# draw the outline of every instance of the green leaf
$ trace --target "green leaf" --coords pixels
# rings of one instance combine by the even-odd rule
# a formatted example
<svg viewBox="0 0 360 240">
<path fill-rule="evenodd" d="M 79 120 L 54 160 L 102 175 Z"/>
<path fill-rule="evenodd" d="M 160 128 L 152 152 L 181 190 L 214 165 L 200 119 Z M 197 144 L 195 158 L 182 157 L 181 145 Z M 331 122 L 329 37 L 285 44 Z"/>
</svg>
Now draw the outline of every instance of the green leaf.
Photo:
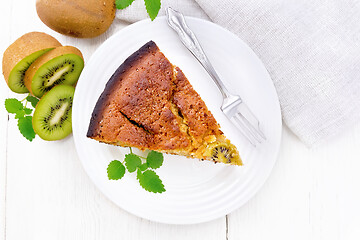
<svg viewBox="0 0 360 240">
<path fill-rule="evenodd" d="M 33 110 L 28 108 L 24 108 L 24 109 L 17 111 L 15 117 L 17 119 L 24 118 L 25 116 L 26 115 L 27 115 L 31 114 Z"/>
<path fill-rule="evenodd" d="M 161 0 L 144 0 L 145 2 L 146 9 L 152 21 L 156 18 L 161 7 Z"/>
<path fill-rule="evenodd" d="M 147 191 L 155 193 L 161 193 L 166 191 L 162 182 L 158 175 L 153 171 L 151 170 L 146 170 L 146 171 L 142 173 L 140 169 L 138 169 L 137 174 L 137 179 L 138 179 L 141 186 L 143 188 Z"/>
<path fill-rule="evenodd" d="M 137 167 L 141 165 L 141 161 L 140 157 L 135 154 L 131 153 L 126 155 L 125 156 L 125 164 L 127 169 L 130 173 L 135 171 L 137 168 Z"/>
<path fill-rule="evenodd" d="M 27 115 L 31 114 L 33 110 L 29 108 L 25 108 L 23 109 L 25 114 Z"/>
<path fill-rule="evenodd" d="M 148 169 L 148 167 L 149 167 L 147 163 L 144 163 L 140 165 L 139 168 L 141 171 L 146 171 L 144 170 Z"/>
<path fill-rule="evenodd" d="M 32 116 L 25 116 L 27 117 L 20 118 L 18 121 L 18 127 L 20 131 L 20 132 L 27 140 L 32 141 L 35 137 L 35 133 L 33 129 L 32 122 Z"/>
<path fill-rule="evenodd" d="M 35 108 L 39 100 L 39 99 L 33 96 L 31 96 L 29 95 L 26 99 L 27 101 L 31 103 L 31 105 Z"/>
<path fill-rule="evenodd" d="M 132 4 L 133 1 L 134 3 L 134 0 L 116 0 L 115 2 L 117 10 L 118 9 L 124 9 Z"/>
<path fill-rule="evenodd" d="M 25 114 L 25 111 L 24 110 L 20 110 L 16 113 L 15 118 L 17 119 L 24 118 Z"/>
<path fill-rule="evenodd" d="M 149 167 L 155 169 L 159 168 L 163 163 L 163 154 L 159 152 L 153 151 L 152 151 L 147 155 L 147 159 L 146 160 Z"/>
<path fill-rule="evenodd" d="M 121 162 L 117 160 L 114 160 L 109 163 L 107 170 L 109 180 L 118 180 L 122 178 L 125 174 L 125 170 L 126 171 L 124 166 Z"/>
<path fill-rule="evenodd" d="M 23 109 L 23 104 L 18 100 L 14 98 L 10 98 L 5 100 L 5 106 L 6 110 L 10 113 L 16 113 L 21 110 Z"/>
</svg>

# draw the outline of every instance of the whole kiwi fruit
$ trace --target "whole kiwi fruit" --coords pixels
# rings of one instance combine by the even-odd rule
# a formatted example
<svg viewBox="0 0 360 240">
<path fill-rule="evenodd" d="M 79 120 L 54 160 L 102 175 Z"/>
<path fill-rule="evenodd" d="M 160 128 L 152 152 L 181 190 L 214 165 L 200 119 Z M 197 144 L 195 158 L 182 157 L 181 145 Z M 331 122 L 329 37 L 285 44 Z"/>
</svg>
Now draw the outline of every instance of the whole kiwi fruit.
<svg viewBox="0 0 360 240">
<path fill-rule="evenodd" d="M 6 49 L 3 55 L 2 64 L 3 74 L 6 81 L 8 85 L 11 90 L 17 93 L 24 93 L 29 92 L 25 85 L 24 80 L 25 73 L 28 69 L 31 64 L 39 57 L 51 50 L 62 45 L 56 39 L 49 35 L 45 33 L 39 32 L 31 32 L 24 35 L 19 38 Z"/>
<path fill-rule="evenodd" d="M 84 66 L 84 62 L 82 54 L 76 47 L 68 46 L 60 46 L 46 53 L 34 61 L 30 66 L 26 72 L 24 80 L 25 85 L 31 94 L 39 98 L 45 93 L 52 89 L 54 86 L 62 84 L 69 85 L 74 85 L 77 81 L 79 77 Z"/>
<path fill-rule="evenodd" d="M 52 29 L 62 34 L 74 37 L 83 38 L 90 38 L 95 37 L 105 32 L 110 26 L 114 20 L 116 8 L 115 7 L 115 0 L 36 0 L 36 8 L 38 15 L 42 22 Z"/>
</svg>

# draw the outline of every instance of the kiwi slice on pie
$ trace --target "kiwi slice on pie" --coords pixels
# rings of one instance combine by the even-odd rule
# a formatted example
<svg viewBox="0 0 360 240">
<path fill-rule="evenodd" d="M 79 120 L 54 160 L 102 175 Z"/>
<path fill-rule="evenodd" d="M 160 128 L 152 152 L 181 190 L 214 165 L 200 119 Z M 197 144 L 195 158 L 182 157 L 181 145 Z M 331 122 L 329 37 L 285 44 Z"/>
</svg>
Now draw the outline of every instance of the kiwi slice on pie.
<svg viewBox="0 0 360 240">
<path fill-rule="evenodd" d="M 217 141 L 213 143 L 208 144 L 205 149 L 203 153 L 203 155 L 210 158 L 215 162 L 220 162 L 224 163 L 237 165 L 241 165 L 241 160 L 238 155 L 236 147 L 228 141 L 224 140 L 226 141 Z"/>
<path fill-rule="evenodd" d="M 55 86 L 61 84 L 70 85 L 74 85 L 77 81 L 79 77 L 84 66 L 84 62 L 83 57 L 81 53 L 77 48 L 70 46 L 60 46 L 48 52 L 37 59 L 31 65 L 25 74 L 25 85 L 32 95 L 40 98 L 43 94 L 47 92 Z"/>
<path fill-rule="evenodd" d="M 35 109 L 33 116 L 33 126 L 35 133 L 39 135 L 42 139 L 51 141 L 54 140 L 59 140 L 64 138 L 69 135 L 72 131 L 72 106 L 75 89 L 73 86 L 67 85 L 58 85 L 53 88 L 42 97 L 38 103 Z"/>
<path fill-rule="evenodd" d="M 36 59 L 44 54 L 49 51 L 61 45 L 56 39 L 49 35 L 41 32 L 31 32 L 26 34 L 19 38 L 6 49 L 3 55 L 2 65 L 3 73 L 5 79 L 9 87 L 13 92 L 20 93 L 24 93 L 29 92 L 24 83 L 24 79 L 25 73 L 29 67 Z"/>
</svg>

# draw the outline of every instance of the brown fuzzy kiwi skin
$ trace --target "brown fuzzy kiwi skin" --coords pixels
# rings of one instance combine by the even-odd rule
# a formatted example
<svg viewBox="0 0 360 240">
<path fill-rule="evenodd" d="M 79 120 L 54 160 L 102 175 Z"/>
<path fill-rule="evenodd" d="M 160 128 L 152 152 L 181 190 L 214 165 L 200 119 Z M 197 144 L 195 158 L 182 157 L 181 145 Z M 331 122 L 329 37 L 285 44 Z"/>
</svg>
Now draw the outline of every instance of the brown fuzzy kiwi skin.
<svg viewBox="0 0 360 240">
<path fill-rule="evenodd" d="M 41 56 L 32 63 L 29 68 L 26 72 L 25 74 L 24 81 L 26 87 L 32 95 L 33 95 L 31 87 L 33 77 L 37 71 L 42 65 L 55 58 L 66 54 L 75 54 L 79 56 L 84 60 L 81 51 L 75 47 L 71 46 L 60 46 L 48 52 Z"/>
<path fill-rule="evenodd" d="M 61 43 L 51 36 L 45 33 L 39 32 L 31 32 L 24 35 L 19 38 L 6 49 L 3 55 L 2 65 L 3 73 L 5 79 L 8 84 L 8 79 L 10 74 L 12 70 L 21 60 L 35 52 L 46 49 L 61 46 Z"/>
<path fill-rule="evenodd" d="M 38 15 L 42 22 L 52 29 L 62 34 L 79 38 L 90 38 L 95 37 L 105 32 L 111 25 L 114 19 L 116 10 L 115 5 L 115 0 L 36 0 L 36 8 Z"/>
</svg>

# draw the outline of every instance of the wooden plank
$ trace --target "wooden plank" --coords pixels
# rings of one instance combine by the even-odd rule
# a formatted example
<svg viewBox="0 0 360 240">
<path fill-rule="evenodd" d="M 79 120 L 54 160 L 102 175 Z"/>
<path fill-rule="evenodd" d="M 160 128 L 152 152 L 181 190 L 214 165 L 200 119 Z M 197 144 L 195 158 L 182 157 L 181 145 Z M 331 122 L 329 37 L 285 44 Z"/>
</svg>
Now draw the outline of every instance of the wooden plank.
<svg viewBox="0 0 360 240">
<path fill-rule="evenodd" d="M 285 127 L 279 159 L 268 181 L 257 195 L 242 208 L 229 215 L 227 221 L 225 217 L 208 223 L 186 226 L 160 224 L 141 219 L 122 210 L 105 198 L 93 184 L 85 173 L 76 154 L 72 137 L 56 142 L 45 142 L 38 138 L 31 143 L 24 139 L 18 131 L 15 119 L 11 116 L 9 122 L 2 104 L 7 96 L 20 96 L 9 92 L 4 80 L 0 82 L 0 238 L 8 240 L 27 239 L 154 239 L 164 240 L 173 239 L 230 239 L 360 239 L 360 189 L 357 185 L 360 181 L 359 167 L 360 163 L 360 126 L 348 133 L 318 148 L 308 149 Z M 2 33 L 0 40 L 1 52 L 13 41 L 26 32 L 35 31 L 43 31 L 51 34 L 64 44 L 77 46 L 83 53 L 86 61 L 100 44 L 112 34 L 125 26 L 117 20 L 106 34 L 93 39 L 77 39 L 63 36 L 46 27 L 39 19 L 36 14 L 34 1 L 20 0 L 3 2 L 0 9 L 0 25 Z"/>
<path fill-rule="evenodd" d="M 303 154 L 305 147 L 295 143 L 297 141 L 294 136 L 285 130 L 283 134 L 282 145 L 277 162 L 268 180 L 258 194 L 242 208 L 229 215 L 229 227 L 228 232 L 229 240 L 238 239 L 308 239 L 309 235 L 308 231 L 308 213 L 309 199 L 308 195 L 309 183 L 308 161 L 298 161 L 302 156 L 305 160 L 310 154 Z"/>
<path fill-rule="evenodd" d="M 323 147 L 311 151 L 313 158 L 313 166 L 311 169 L 312 183 L 310 191 L 311 192 L 310 201 L 310 216 L 311 234 L 314 239 L 360 239 L 360 231 L 359 227 L 360 223 L 360 190 L 359 186 L 360 180 L 360 176 L 359 172 L 360 166 L 360 124 L 354 128 L 350 130 L 343 135 L 333 139 Z"/>
<path fill-rule="evenodd" d="M 244 239 L 360 239 L 360 231 L 358 227 L 360 223 L 360 189 L 358 185 L 360 178 L 358 172 L 360 168 L 360 125 L 353 130 L 319 147 L 308 149 L 287 129 L 284 130 L 282 145 L 278 161 L 268 181 L 260 192 L 246 205 L 229 216 L 228 240 Z"/>
<path fill-rule="evenodd" d="M 160 224 L 138 219 L 126 229 L 127 233 L 124 239 L 129 239 L 133 240 L 138 239 L 145 239 L 170 240 L 181 240 L 185 239 L 198 240 L 226 240 L 226 226 L 225 217 L 206 223 L 191 225 L 172 225 Z"/>
<path fill-rule="evenodd" d="M 5 240 L 6 236 L 6 194 L 7 186 L 6 182 L 7 170 L 7 137 L 8 133 L 7 129 L 8 123 L 8 116 L 7 112 L 4 107 L 4 102 L 8 95 L 8 87 L 1 73 L 0 87 L 0 239 Z M 7 1 L 1 4 L 0 23 L 0 28 L 2 32 L 0 40 L 0 56 L 2 56 L 6 48 L 10 43 L 11 39 L 11 30 L 9 20 L 11 17 L 12 1 Z M 0 66 L 2 73 L 2 65 L 1 68 Z"/>
</svg>

